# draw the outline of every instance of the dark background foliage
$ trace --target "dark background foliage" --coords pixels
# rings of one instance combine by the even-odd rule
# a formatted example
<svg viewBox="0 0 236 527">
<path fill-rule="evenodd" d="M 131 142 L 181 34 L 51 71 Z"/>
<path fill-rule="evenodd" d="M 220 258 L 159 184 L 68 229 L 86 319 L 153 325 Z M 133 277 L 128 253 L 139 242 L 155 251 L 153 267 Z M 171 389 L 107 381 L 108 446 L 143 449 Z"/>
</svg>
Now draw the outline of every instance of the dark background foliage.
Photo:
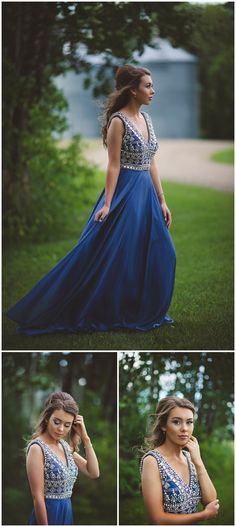
<svg viewBox="0 0 236 527">
<path fill-rule="evenodd" d="M 176 395 L 187 398 L 193 402 L 197 410 L 197 420 L 195 425 L 194 434 L 200 442 L 202 457 L 217 490 L 221 505 L 219 517 L 209 522 L 215 525 L 234 525 L 233 508 L 233 411 L 234 389 L 233 375 L 234 369 L 234 353 L 203 352 L 190 353 L 122 352 L 120 360 L 120 523 L 128 525 L 146 525 L 147 521 L 139 488 L 140 479 L 139 474 L 140 447 L 142 446 L 150 424 L 150 414 L 154 414 L 158 400 L 167 395 Z"/>
<path fill-rule="evenodd" d="M 92 441 L 100 463 L 101 475 L 98 480 L 91 480 L 80 474 L 75 486 L 72 498 L 75 524 L 86 525 L 109 525 L 116 524 L 116 485 L 117 481 L 116 468 L 116 381 L 117 377 L 116 366 L 116 353 L 58 353 L 44 352 L 38 353 L 18 352 L 14 353 L 3 353 L 3 487 L 3 525 L 26 525 L 32 506 L 32 500 L 25 470 L 25 453 L 26 439 L 30 438 L 35 423 L 42 409 L 47 395 L 54 390 L 63 390 L 69 392 L 79 404 L 79 411 L 84 417 L 88 432 Z M 83 447 L 79 452 L 84 455 Z"/>
<path fill-rule="evenodd" d="M 55 134 L 60 134 L 67 126 L 63 115 L 67 105 L 63 95 L 56 87 L 53 80 L 56 76 L 72 69 L 78 73 L 83 72 L 87 74 L 85 88 L 91 84 L 89 55 L 104 53 L 104 62 L 98 70 L 93 88 L 95 96 L 107 94 L 113 87 L 112 76 L 118 64 L 132 61 L 132 53 L 137 50 L 142 53 L 145 44 L 151 44 L 154 36 L 169 38 L 174 46 L 181 46 L 197 55 L 200 62 L 201 136 L 205 138 L 233 139 L 233 1 L 220 5 L 200 5 L 184 2 L 3 2 L 3 159 L 4 232 L 9 240 L 40 239 L 51 239 L 55 233 L 67 233 L 76 218 L 76 212 L 84 199 L 83 187 L 87 188 L 87 178 L 90 185 L 94 169 L 83 162 L 77 137 L 67 152 L 62 151 L 56 143 Z"/>
</svg>

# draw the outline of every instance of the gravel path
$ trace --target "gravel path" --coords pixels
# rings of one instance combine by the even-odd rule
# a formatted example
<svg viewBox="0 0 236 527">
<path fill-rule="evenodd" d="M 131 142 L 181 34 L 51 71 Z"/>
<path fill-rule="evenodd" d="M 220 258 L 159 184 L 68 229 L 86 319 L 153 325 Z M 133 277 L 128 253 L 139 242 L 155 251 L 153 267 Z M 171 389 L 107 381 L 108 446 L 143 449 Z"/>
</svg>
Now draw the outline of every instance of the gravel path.
<svg viewBox="0 0 236 527">
<path fill-rule="evenodd" d="M 184 139 L 176 140 L 168 140 L 162 139 L 159 144 L 158 157 L 159 174 L 162 180 L 170 180 L 183 183 L 209 187 L 225 191 L 233 191 L 234 187 L 234 170 L 232 165 L 214 162 L 210 160 L 210 156 L 217 151 L 227 149 L 234 144 L 229 141 L 207 140 L 188 140 Z M 89 140 L 88 145 L 85 150 L 85 157 L 89 160 L 94 162 L 100 167 L 105 170 L 107 165 L 107 151 L 103 148 L 100 140 L 96 139 L 94 140 Z"/>
</svg>

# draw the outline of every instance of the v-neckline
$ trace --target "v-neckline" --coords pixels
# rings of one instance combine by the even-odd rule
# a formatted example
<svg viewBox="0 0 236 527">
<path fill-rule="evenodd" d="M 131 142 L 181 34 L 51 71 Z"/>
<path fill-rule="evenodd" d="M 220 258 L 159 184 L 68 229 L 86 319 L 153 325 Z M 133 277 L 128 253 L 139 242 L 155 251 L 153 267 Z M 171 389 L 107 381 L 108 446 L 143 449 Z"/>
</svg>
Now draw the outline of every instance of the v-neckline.
<svg viewBox="0 0 236 527">
<path fill-rule="evenodd" d="M 120 111 L 120 112 L 132 125 L 138 133 L 139 135 L 142 139 L 145 144 L 149 144 L 150 140 L 150 131 L 149 127 L 148 122 L 147 120 L 144 112 L 140 112 L 143 116 L 145 121 L 148 134 L 148 138 L 146 139 L 143 134 L 139 129 L 128 116 L 124 112 Z"/>
<path fill-rule="evenodd" d="M 66 451 L 63 444 L 62 443 L 60 439 L 59 442 L 61 445 L 63 449 L 65 456 L 66 463 L 64 463 L 64 462 L 52 448 L 45 442 L 41 439 L 38 440 L 40 441 L 46 445 L 49 449 L 52 452 L 65 468 L 68 468 L 68 459 Z"/>
<path fill-rule="evenodd" d="M 184 480 L 176 470 L 170 465 L 166 459 L 158 450 L 153 450 L 156 452 L 160 455 L 165 462 L 170 468 L 179 478 L 187 487 L 190 487 L 191 483 L 191 477 L 192 475 L 191 468 L 188 457 L 186 456 L 185 456 L 187 460 L 188 469 L 189 475 L 189 479 L 188 483 Z"/>
</svg>

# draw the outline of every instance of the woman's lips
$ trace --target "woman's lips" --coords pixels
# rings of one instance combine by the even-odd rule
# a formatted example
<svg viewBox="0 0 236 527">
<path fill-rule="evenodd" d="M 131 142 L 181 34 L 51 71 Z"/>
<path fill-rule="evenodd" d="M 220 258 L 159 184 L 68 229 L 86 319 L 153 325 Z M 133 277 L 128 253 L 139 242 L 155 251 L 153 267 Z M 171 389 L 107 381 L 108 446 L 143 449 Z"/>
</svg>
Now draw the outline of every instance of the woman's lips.
<svg viewBox="0 0 236 527">
<path fill-rule="evenodd" d="M 188 436 L 180 435 L 182 436 L 179 436 L 180 439 L 188 439 Z"/>
</svg>

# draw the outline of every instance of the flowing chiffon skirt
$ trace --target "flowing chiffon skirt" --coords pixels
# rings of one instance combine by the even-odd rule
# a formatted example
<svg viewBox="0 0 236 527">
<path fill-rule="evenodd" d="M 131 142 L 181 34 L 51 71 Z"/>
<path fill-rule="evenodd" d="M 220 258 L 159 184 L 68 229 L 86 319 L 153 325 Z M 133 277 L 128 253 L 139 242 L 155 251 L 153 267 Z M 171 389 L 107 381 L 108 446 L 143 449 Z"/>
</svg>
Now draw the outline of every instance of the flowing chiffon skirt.
<svg viewBox="0 0 236 527">
<path fill-rule="evenodd" d="M 103 331 L 121 328 L 145 331 L 173 321 L 167 313 L 172 297 L 175 276 L 176 256 L 172 240 L 164 220 L 163 215 L 149 171 L 121 168 L 109 215 L 101 222 L 94 222 L 95 213 L 104 205 L 104 189 L 90 216 L 79 241 L 69 253 L 20 300 L 8 312 L 9 317 L 18 322 L 20 332 L 30 335 L 54 332 Z"/>
<path fill-rule="evenodd" d="M 64 499 L 47 499 L 46 497 L 45 502 L 47 511 L 48 521 L 48 525 L 73 525 L 72 507 L 70 498 Z M 35 514 L 34 508 L 29 519 L 28 525 L 38 525 Z"/>
</svg>

